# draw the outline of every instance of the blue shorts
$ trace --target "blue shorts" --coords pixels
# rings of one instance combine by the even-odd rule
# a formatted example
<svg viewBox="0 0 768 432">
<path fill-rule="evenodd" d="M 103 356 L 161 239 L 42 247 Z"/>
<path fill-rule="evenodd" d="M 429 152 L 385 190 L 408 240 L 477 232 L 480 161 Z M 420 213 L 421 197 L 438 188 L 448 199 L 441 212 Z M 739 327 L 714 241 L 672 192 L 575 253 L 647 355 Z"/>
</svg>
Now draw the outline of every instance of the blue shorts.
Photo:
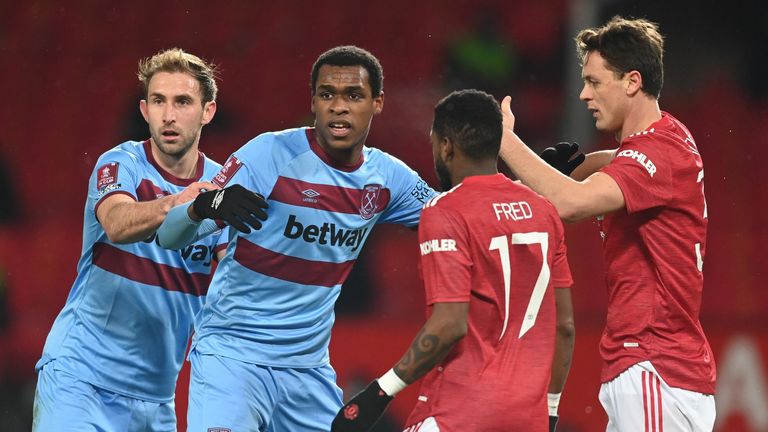
<svg viewBox="0 0 768 432">
<path fill-rule="evenodd" d="M 331 422 L 342 405 L 342 391 L 336 384 L 336 374 L 331 366 L 305 369 L 277 368 L 253 364 L 215 355 L 200 354 L 193 350 L 189 357 L 192 363 L 189 395 L 188 432 L 229 431 L 290 432 L 328 432 Z"/>
<path fill-rule="evenodd" d="M 164 403 L 148 402 L 125 396 L 93 386 L 64 371 L 56 369 L 54 361 L 43 366 L 38 374 L 33 415 L 33 432 L 93 432 L 100 431 L 143 432 L 147 431 L 158 432 L 176 432 L 176 419 L 174 402 Z"/>
</svg>

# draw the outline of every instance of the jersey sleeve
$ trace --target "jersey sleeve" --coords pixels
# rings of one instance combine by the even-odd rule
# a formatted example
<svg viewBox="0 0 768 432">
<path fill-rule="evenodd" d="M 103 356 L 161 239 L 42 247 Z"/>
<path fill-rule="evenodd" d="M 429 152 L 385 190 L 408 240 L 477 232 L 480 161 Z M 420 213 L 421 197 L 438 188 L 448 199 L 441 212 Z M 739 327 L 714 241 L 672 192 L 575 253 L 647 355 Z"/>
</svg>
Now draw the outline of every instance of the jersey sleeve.
<svg viewBox="0 0 768 432">
<path fill-rule="evenodd" d="M 247 143 L 231 155 L 224 164 L 219 172 L 213 177 L 212 182 L 222 188 L 235 184 L 239 184 L 252 191 L 267 196 L 274 184 L 278 170 L 273 152 L 276 142 L 270 135 L 260 135 Z"/>
<path fill-rule="evenodd" d="M 422 207 L 429 200 L 437 194 L 416 172 L 399 160 L 391 156 L 385 155 L 393 160 L 388 180 L 391 196 L 391 201 L 379 220 L 380 223 L 393 223 L 402 224 L 410 227 L 418 224 Z"/>
<path fill-rule="evenodd" d="M 567 249 L 565 241 L 563 224 L 555 212 L 554 222 L 556 226 L 555 233 L 556 237 L 551 276 L 552 283 L 554 288 L 569 288 L 573 285 L 573 281 L 567 256 Z"/>
<path fill-rule="evenodd" d="M 449 211 L 435 207 L 430 207 L 425 209 L 422 215 L 418 236 L 421 255 L 421 267 L 426 295 L 426 300 L 428 305 L 440 302 L 469 302 L 471 292 L 471 273 L 472 263 L 468 230 L 464 221 L 457 215 Z"/>
<path fill-rule="evenodd" d="M 88 199 L 93 208 L 95 213 L 105 198 L 114 194 L 124 194 L 130 196 L 133 200 L 137 200 L 137 195 L 136 191 L 139 185 L 141 179 L 137 167 L 137 163 L 135 156 L 123 150 L 117 148 L 104 153 L 98 160 L 89 180 Z"/>
<path fill-rule="evenodd" d="M 668 204 L 672 198 L 673 191 L 672 172 L 670 162 L 659 142 L 647 134 L 627 140 L 617 151 L 616 156 L 611 163 L 601 170 L 615 180 L 623 193 L 628 213 L 633 213 Z"/>
</svg>

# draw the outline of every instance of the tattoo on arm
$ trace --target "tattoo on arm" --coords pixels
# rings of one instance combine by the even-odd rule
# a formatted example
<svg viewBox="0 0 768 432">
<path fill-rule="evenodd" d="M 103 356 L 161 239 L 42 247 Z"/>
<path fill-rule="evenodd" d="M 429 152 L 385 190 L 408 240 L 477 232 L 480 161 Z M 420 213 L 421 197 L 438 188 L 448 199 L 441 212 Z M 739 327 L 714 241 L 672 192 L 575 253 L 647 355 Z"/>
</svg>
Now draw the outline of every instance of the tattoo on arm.
<svg viewBox="0 0 768 432">
<path fill-rule="evenodd" d="M 398 376 L 407 383 L 412 383 L 424 375 L 443 359 L 453 345 L 453 343 L 446 343 L 440 340 L 439 336 L 434 334 L 428 333 L 422 328 L 415 338 L 409 349 L 399 362 L 394 369 Z"/>
</svg>

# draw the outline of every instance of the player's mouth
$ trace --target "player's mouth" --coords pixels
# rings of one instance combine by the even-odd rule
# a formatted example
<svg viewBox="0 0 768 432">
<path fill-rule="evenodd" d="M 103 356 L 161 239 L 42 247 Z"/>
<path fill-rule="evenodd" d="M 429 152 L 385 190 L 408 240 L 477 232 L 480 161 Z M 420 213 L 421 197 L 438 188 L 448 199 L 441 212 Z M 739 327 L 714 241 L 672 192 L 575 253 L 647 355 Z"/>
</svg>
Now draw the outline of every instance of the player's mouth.
<svg viewBox="0 0 768 432">
<path fill-rule="evenodd" d="M 328 128 L 331 134 L 335 137 L 344 137 L 348 135 L 351 130 L 351 123 L 344 121 L 337 121 L 328 123 Z"/>
<path fill-rule="evenodd" d="M 161 131 L 161 135 L 162 135 L 165 141 L 173 141 L 177 140 L 180 136 L 180 133 L 177 132 L 172 130 L 163 130 L 165 131 Z"/>
</svg>

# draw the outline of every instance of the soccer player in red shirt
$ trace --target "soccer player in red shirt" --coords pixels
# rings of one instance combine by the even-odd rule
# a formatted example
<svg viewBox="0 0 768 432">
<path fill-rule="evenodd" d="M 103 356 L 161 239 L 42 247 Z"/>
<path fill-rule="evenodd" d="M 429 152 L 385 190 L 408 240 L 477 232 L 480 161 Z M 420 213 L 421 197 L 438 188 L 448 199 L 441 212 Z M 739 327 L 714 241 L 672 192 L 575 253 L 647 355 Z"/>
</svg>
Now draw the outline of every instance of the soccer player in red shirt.
<svg viewBox="0 0 768 432">
<path fill-rule="evenodd" d="M 474 89 L 452 93 L 436 105 L 431 140 L 436 171 L 445 192 L 426 203 L 419 224 L 422 276 L 424 281 L 429 317 L 400 362 L 344 405 L 333 422 L 332 431 L 367 431 L 376 422 L 394 395 L 418 378 L 425 376 L 416 406 L 409 417 L 407 431 L 511 431 L 546 432 L 549 426 L 547 393 L 561 393 L 570 365 L 574 336 L 570 288 L 572 281 L 567 261 L 563 225 L 553 205 L 532 190 L 498 173 L 497 165 L 502 129 L 500 106 L 492 96 Z"/>
<path fill-rule="evenodd" d="M 564 220 L 576 221 L 597 216 L 604 244 L 608 305 L 607 323 L 599 348 L 604 362 L 600 400 L 609 417 L 607 431 L 712 431 L 715 415 L 714 397 L 716 372 L 713 355 L 699 320 L 703 282 L 702 271 L 708 214 L 704 195 L 702 160 L 691 133 L 680 121 L 659 108 L 658 100 L 663 80 L 663 39 L 656 24 L 644 20 L 615 17 L 602 27 L 582 30 L 576 38 L 584 83 L 580 96 L 595 119 L 596 129 L 614 134 L 619 144 L 616 150 L 594 153 L 568 178 L 539 159 L 513 132 L 514 122 L 509 96 L 502 101 L 505 127 L 501 153 L 504 160 L 524 183 L 551 200 Z"/>
</svg>

